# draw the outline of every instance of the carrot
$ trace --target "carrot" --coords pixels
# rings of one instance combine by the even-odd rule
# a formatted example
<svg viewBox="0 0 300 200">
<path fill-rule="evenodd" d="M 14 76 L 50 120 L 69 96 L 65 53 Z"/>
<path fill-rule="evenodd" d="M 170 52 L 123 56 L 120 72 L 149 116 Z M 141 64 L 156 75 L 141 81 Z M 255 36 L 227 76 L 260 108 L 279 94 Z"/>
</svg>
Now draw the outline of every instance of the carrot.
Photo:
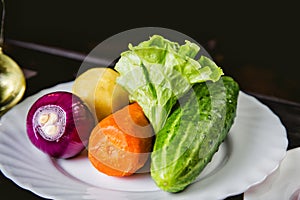
<svg viewBox="0 0 300 200">
<path fill-rule="evenodd" d="M 146 162 L 152 149 L 153 130 L 143 112 L 141 107 L 137 103 L 133 103 L 114 113 L 105 118 L 101 121 L 98 124 L 93 130 L 89 138 L 88 157 L 93 166 L 99 171 L 110 176 L 128 176 L 134 173 L 143 166 Z"/>
</svg>

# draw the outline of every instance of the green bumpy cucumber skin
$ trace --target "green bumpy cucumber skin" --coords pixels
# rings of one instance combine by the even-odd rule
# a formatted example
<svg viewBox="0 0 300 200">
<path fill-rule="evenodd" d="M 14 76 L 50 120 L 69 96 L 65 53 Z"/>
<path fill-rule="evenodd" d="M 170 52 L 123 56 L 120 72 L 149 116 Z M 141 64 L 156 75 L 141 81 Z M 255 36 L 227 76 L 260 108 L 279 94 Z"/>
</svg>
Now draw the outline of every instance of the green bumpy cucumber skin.
<svg viewBox="0 0 300 200">
<path fill-rule="evenodd" d="M 189 93 L 179 100 L 179 105 L 168 118 L 164 126 L 156 135 L 153 151 L 151 155 L 151 175 L 158 187 L 165 191 L 174 193 L 182 191 L 196 179 L 218 150 L 220 145 L 226 137 L 234 121 L 236 114 L 237 105 L 239 90 L 239 86 L 230 76 L 223 76 L 216 83 L 210 82 L 196 84 Z"/>
</svg>

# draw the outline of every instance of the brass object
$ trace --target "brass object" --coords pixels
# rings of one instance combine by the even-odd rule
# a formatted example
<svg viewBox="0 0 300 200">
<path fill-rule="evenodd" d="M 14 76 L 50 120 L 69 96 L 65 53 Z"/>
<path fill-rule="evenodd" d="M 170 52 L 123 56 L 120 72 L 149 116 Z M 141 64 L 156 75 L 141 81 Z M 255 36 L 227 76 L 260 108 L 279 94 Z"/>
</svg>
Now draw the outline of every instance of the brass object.
<svg viewBox="0 0 300 200">
<path fill-rule="evenodd" d="M 0 43 L 0 117 L 9 109 L 15 105 L 20 101 L 24 94 L 26 86 L 26 83 L 24 74 L 18 64 L 11 58 L 5 54 L 4 54 L 2 50 L 3 44 L 3 31 L 4 23 L 5 9 L 4 0 L 1 0 L 2 4 L 2 18 L 1 22 Z"/>
</svg>

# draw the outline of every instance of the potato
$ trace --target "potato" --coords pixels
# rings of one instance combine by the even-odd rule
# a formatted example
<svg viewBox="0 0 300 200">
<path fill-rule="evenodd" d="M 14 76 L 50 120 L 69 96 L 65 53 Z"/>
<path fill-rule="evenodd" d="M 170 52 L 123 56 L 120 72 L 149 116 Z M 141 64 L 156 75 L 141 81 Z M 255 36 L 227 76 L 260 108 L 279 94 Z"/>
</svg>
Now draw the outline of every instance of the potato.
<svg viewBox="0 0 300 200">
<path fill-rule="evenodd" d="M 78 95 L 82 100 L 86 102 L 90 109 L 97 117 L 98 121 L 100 121 L 107 116 L 112 113 L 116 111 L 129 104 L 128 94 L 121 86 L 116 83 L 116 80 L 119 75 L 118 73 L 112 69 L 108 68 L 91 68 L 83 73 L 75 79 L 72 90 L 74 94 Z"/>
</svg>

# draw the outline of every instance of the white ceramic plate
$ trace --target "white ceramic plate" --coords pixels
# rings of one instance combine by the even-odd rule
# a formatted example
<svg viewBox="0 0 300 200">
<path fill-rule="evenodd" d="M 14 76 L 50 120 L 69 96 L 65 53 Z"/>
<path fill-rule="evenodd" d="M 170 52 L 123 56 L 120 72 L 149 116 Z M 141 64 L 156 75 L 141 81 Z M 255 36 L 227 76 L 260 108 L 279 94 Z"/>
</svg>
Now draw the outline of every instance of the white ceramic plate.
<svg viewBox="0 0 300 200">
<path fill-rule="evenodd" d="M 300 197 L 300 190 L 299 192 L 300 186 L 300 148 L 296 148 L 288 151 L 286 156 L 281 163 L 279 168 L 269 176 L 261 183 L 249 189 L 244 195 L 244 200 L 264 200 L 268 199 L 277 200 L 297 200 L 296 196 L 298 195 L 298 200 Z"/>
<path fill-rule="evenodd" d="M 269 109 L 254 98 L 240 91 L 237 114 L 235 122 L 228 136 L 211 162 L 200 175 L 196 182 L 189 187 L 183 192 L 175 194 L 164 192 L 157 188 L 148 173 L 142 173 L 126 178 L 119 178 L 109 177 L 98 172 L 89 162 L 84 152 L 75 158 L 65 160 L 59 159 L 52 159 L 35 148 L 28 139 L 25 129 L 25 121 L 28 110 L 34 101 L 45 93 L 62 90 L 70 91 L 73 82 L 68 82 L 42 91 L 28 98 L 9 111 L 1 120 L 0 131 L 0 167 L 2 172 L 20 186 L 33 192 L 43 197 L 57 199 L 112 199 L 117 200 L 122 199 L 143 199 L 147 200 L 154 199 L 223 199 L 229 196 L 242 193 L 252 186 L 261 182 L 276 169 L 286 153 L 287 143 L 286 131 L 277 116 L 272 113 Z"/>
</svg>

